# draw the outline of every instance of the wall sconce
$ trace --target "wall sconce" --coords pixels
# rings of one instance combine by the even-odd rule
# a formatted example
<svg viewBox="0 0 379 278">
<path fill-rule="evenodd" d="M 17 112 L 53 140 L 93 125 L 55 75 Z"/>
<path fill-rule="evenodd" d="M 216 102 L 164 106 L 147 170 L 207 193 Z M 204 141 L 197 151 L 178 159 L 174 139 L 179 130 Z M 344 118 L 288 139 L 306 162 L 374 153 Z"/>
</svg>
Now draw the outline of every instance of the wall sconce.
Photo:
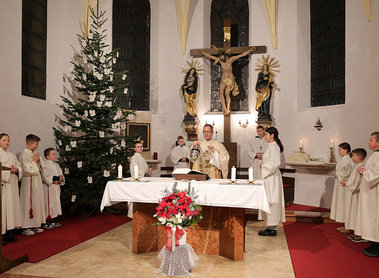
<svg viewBox="0 0 379 278">
<path fill-rule="evenodd" d="M 246 123 L 242 124 L 241 120 L 240 118 L 239 123 L 240 127 L 245 128 L 248 126 L 249 123 L 247 118 L 246 120 Z"/>
<path fill-rule="evenodd" d="M 321 122 L 319 117 L 318 116 L 316 123 L 316 125 L 314 126 L 319 132 L 323 127 L 323 126 Z"/>
</svg>

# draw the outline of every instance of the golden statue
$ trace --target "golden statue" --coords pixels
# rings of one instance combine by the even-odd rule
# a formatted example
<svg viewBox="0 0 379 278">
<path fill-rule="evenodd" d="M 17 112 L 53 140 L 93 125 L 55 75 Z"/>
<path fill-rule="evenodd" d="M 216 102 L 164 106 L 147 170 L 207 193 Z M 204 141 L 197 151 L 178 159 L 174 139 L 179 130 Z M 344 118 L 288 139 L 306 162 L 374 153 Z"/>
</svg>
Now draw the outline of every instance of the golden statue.
<svg viewBox="0 0 379 278">
<path fill-rule="evenodd" d="M 186 73 L 183 84 L 181 87 L 182 92 L 186 106 L 187 114 L 192 115 L 190 116 L 195 117 L 197 116 L 196 103 L 196 96 L 198 84 L 198 73 L 200 76 L 202 70 L 203 70 L 198 61 L 193 62 L 193 61 L 189 62 L 188 60 L 187 63 L 187 67 L 182 70 Z"/>
</svg>

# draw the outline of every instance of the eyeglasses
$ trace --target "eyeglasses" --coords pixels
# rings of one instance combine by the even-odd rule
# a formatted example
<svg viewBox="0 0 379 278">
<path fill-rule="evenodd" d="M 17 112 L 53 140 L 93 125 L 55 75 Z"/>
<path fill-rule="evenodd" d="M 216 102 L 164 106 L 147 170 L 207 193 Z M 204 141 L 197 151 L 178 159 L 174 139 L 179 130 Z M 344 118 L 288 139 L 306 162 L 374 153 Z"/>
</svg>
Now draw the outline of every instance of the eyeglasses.
<svg viewBox="0 0 379 278">
<path fill-rule="evenodd" d="M 212 133 L 212 131 L 203 131 L 203 133 Z"/>
</svg>

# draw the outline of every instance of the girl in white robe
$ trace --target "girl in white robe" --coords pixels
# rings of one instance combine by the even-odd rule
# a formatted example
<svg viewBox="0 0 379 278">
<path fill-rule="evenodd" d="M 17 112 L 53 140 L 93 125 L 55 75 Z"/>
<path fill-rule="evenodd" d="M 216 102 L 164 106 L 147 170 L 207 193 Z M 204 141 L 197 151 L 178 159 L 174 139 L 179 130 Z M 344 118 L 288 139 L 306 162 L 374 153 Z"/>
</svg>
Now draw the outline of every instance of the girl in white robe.
<svg viewBox="0 0 379 278">
<path fill-rule="evenodd" d="M 262 171 L 262 177 L 265 182 L 266 190 L 270 204 L 270 208 L 271 214 L 264 213 L 264 218 L 267 224 L 267 229 L 259 231 L 258 235 L 263 236 L 276 236 L 277 225 L 281 222 L 285 222 L 285 207 L 282 177 L 279 168 L 281 163 L 280 154 L 283 150 L 283 146 L 278 136 L 277 128 L 271 127 L 265 130 L 265 138 L 268 144 L 268 146 L 262 158 L 262 163 L 261 167 Z"/>
<path fill-rule="evenodd" d="M 22 170 L 20 164 L 14 154 L 8 151 L 7 150 L 10 144 L 10 139 L 8 135 L 3 132 L 0 136 L 0 161 L 3 166 L 11 168 L 11 171 L 2 171 L 1 188 L 2 192 L 2 216 L 1 214 L 3 241 L 3 246 L 7 242 L 13 242 L 18 240 L 14 237 L 11 230 L 21 227 L 21 223 L 20 204 L 18 182 L 22 176 Z"/>
<path fill-rule="evenodd" d="M 338 152 L 342 159 L 337 163 L 335 171 L 333 173 L 335 180 L 331 208 L 330 218 L 338 222 L 343 223 L 345 222 L 346 200 L 346 187 L 340 185 L 343 179 L 348 179 L 351 174 L 354 167 L 354 164 L 352 160 L 349 155 L 351 148 L 349 143 L 343 142 L 338 147 Z M 343 233 L 347 233 L 350 231 L 342 227 L 336 228 Z"/>
<path fill-rule="evenodd" d="M 361 235 L 361 237 L 372 242 L 370 247 L 362 249 L 363 253 L 368 256 L 377 257 L 379 256 L 379 131 L 378 131 L 371 134 L 369 144 L 369 148 L 375 152 L 365 161 L 364 166 L 357 169 L 357 172 L 362 175 L 360 190 L 360 195 L 356 227 L 356 234 Z"/>
</svg>

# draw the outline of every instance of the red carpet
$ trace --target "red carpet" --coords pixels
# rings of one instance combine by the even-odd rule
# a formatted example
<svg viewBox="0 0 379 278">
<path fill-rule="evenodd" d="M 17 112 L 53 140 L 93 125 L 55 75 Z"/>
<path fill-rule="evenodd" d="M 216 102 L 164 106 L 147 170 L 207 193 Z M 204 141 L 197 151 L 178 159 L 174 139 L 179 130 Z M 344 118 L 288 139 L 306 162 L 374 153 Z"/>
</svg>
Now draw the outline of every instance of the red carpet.
<svg viewBox="0 0 379 278">
<path fill-rule="evenodd" d="M 335 229 L 342 224 L 321 224 L 298 222 L 285 222 L 284 228 L 296 277 L 299 278 L 317 278 L 321 277 L 326 278 L 345 277 L 343 278 L 358 277 L 379 277 L 379 258 L 375 257 L 366 257 L 360 249 L 369 247 L 370 243 L 355 243 L 348 239 L 346 235 L 342 234 Z"/>
<path fill-rule="evenodd" d="M 60 221 L 63 226 L 54 229 L 46 230 L 42 233 L 32 236 L 16 235 L 18 242 L 10 243 L 3 247 L 3 252 L 4 256 L 13 260 L 22 256 L 28 254 L 29 258 L 28 262 L 34 263 L 38 262 L 87 240 L 92 238 L 130 221 L 131 219 L 124 215 L 108 214 L 99 214 L 80 220 L 83 216 L 74 217 Z"/>
<path fill-rule="evenodd" d="M 292 211 L 304 211 L 321 212 L 330 212 L 330 209 L 317 207 L 303 205 L 295 204 L 291 203 L 293 204 L 291 204 L 285 208 L 285 210 Z"/>
</svg>

